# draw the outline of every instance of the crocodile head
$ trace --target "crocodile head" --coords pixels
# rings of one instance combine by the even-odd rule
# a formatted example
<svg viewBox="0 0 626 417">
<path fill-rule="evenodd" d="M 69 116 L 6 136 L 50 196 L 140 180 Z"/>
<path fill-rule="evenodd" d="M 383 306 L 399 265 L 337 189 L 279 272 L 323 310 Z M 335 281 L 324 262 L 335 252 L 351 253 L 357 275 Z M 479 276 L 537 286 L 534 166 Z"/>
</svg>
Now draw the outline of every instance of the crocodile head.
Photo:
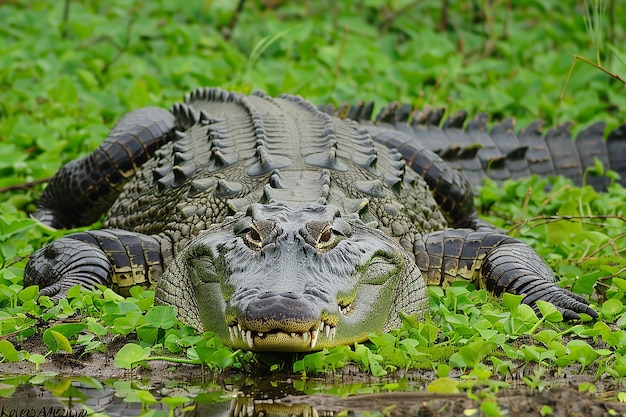
<svg viewBox="0 0 626 417">
<path fill-rule="evenodd" d="M 335 206 L 326 206 L 292 209 L 282 204 L 252 204 L 247 211 L 228 218 L 221 224 L 215 225 L 188 245 L 168 268 L 157 290 L 157 301 L 175 306 L 181 319 L 200 330 L 212 330 L 233 348 L 258 351 L 311 351 L 366 340 L 370 332 L 385 331 L 400 324 L 397 310 L 412 314 L 421 312 L 426 302 L 426 290 L 414 262 L 394 239 L 354 218 L 342 216 Z"/>
</svg>

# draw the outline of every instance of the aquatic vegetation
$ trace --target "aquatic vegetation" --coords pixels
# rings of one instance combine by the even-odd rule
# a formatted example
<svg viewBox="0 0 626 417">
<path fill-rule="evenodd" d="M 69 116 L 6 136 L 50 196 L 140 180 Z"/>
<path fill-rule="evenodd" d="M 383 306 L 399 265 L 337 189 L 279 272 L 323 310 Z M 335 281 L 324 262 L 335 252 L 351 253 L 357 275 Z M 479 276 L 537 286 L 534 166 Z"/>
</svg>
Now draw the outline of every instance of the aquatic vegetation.
<svg viewBox="0 0 626 417">
<path fill-rule="evenodd" d="M 388 334 L 372 334 L 369 342 L 305 355 L 285 356 L 232 351 L 210 333 L 198 334 L 177 321 L 171 309 L 153 305 L 154 292 L 136 289 L 125 299 L 108 289 L 88 293 L 76 288 L 59 305 L 22 286 L 25 258 L 36 248 L 71 231 L 49 230 L 28 217 L 43 186 L 34 183 L 53 175 L 61 164 L 93 149 L 125 111 L 145 105 L 167 105 L 198 85 L 213 85 L 244 92 L 259 88 L 273 95 L 283 92 L 297 93 L 319 104 L 375 100 L 378 106 L 394 101 L 476 112 L 486 111 L 498 117 L 517 117 L 519 126 L 542 117 L 546 128 L 571 119 L 577 129 L 602 119 L 611 129 L 626 121 L 624 86 L 592 67 L 576 66 L 561 102 L 558 98 L 568 73 L 572 52 L 592 56 L 582 15 L 573 2 L 544 1 L 514 6 L 514 14 L 499 2 L 489 3 L 481 13 L 465 10 L 463 5 L 451 5 L 444 27 L 437 28 L 440 2 L 375 1 L 306 7 L 290 2 L 248 2 L 231 28 L 234 6 L 230 1 L 199 2 L 183 9 L 164 1 L 141 2 L 136 0 L 72 2 L 68 18 L 63 19 L 63 3 L 34 0 L 25 4 L 2 4 L 0 58 L 0 213 L 0 364 L 25 363 L 36 373 L 63 357 L 87 362 L 92 355 L 109 349 L 112 341 L 124 341 L 110 366 L 132 371 L 158 360 L 200 366 L 208 373 L 266 371 L 290 373 L 305 384 L 321 373 L 340 375 L 349 366 L 376 377 L 394 379 L 386 387 L 407 388 L 401 377 L 425 371 L 434 377 L 424 388 L 439 392 L 481 392 L 486 415 L 498 415 L 492 395 L 515 376 L 531 390 L 539 391 L 564 374 L 577 376 L 572 382 L 588 393 L 607 384 L 622 389 L 626 375 L 626 189 L 614 184 L 602 194 L 587 186 L 578 187 L 561 178 L 536 178 L 485 184 L 476 200 L 483 216 L 528 243 L 547 260 L 560 277 L 560 284 L 589 296 L 601 319 L 567 324 L 550 304 L 542 304 L 540 318 L 514 295 L 498 299 L 463 283 L 444 289 L 430 288 L 431 314 L 425 322 L 404 316 L 402 328 Z M 601 63 L 612 72 L 624 74 L 623 52 L 614 46 Z M 608 45 L 624 44 L 623 18 L 614 13 L 617 24 Z M 128 390 L 128 395 L 151 402 L 151 397 Z M 626 401 L 623 391 L 611 399 Z"/>
</svg>

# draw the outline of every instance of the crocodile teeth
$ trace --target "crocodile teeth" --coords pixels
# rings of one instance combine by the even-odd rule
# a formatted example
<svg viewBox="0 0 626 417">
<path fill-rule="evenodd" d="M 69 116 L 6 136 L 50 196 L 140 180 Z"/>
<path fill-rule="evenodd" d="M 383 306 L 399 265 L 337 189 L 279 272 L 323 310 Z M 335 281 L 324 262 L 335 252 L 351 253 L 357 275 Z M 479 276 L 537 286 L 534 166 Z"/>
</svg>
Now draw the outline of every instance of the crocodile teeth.
<svg viewBox="0 0 626 417">
<path fill-rule="evenodd" d="M 246 335 L 245 339 L 247 343 L 250 348 L 253 348 L 254 343 L 252 335 L 252 331 L 248 330 L 245 335 Z"/>
<path fill-rule="evenodd" d="M 318 335 L 318 331 L 317 330 L 313 330 L 312 332 L 311 330 L 311 338 L 310 347 L 313 348 L 314 348 L 317 342 Z"/>
<path fill-rule="evenodd" d="M 352 304 L 348 304 L 347 306 L 343 307 L 340 306 L 340 310 L 343 315 L 349 315 L 352 310 Z"/>
<path fill-rule="evenodd" d="M 336 327 L 330 325 L 323 322 L 319 326 L 317 330 L 313 330 L 301 333 L 295 332 L 284 333 L 279 331 L 277 333 L 281 333 L 288 335 L 293 338 L 300 337 L 304 343 L 308 343 L 311 349 L 316 347 L 320 335 L 325 336 L 327 340 L 333 340 L 336 335 Z M 253 349 L 255 345 L 255 337 L 264 338 L 276 333 L 259 332 L 242 328 L 240 324 L 228 325 L 229 334 L 231 342 L 235 343 L 239 340 L 247 344 L 250 349 Z"/>
</svg>

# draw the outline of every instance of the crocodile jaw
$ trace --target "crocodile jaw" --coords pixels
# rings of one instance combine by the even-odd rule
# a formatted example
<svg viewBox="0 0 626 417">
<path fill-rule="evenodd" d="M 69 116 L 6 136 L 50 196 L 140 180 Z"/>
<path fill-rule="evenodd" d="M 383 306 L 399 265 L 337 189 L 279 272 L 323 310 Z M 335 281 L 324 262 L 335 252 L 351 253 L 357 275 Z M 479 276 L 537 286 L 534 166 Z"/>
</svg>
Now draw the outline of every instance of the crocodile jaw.
<svg viewBox="0 0 626 417">
<path fill-rule="evenodd" d="M 276 351 L 278 346 L 283 351 L 301 352 L 319 350 L 319 346 L 328 347 L 332 346 L 336 335 L 336 327 L 321 322 L 320 326 L 316 329 L 300 333 L 296 332 L 289 332 L 281 330 L 273 330 L 269 332 L 262 332 L 243 328 L 239 325 L 229 325 L 230 343 L 230 347 L 255 351 Z"/>
<path fill-rule="evenodd" d="M 310 314 L 323 318 L 308 320 L 299 318 L 288 320 L 277 320 L 269 318 L 264 320 L 253 320 L 240 314 L 238 319 L 233 315 L 227 318 L 228 328 L 228 338 L 224 338 L 224 343 L 236 349 L 256 351 L 272 351 L 299 352 L 316 351 L 367 340 L 370 332 L 374 329 L 381 330 L 381 324 L 369 325 L 367 320 L 362 321 L 359 315 L 352 316 L 354 304 L 350 303 L 346 307 L 336 306 L 336 314 L 321 313 L 317 310 Z M 363 324 L 359 330 L 355 331 L 358 327 L 358 322 Z M 351 321 L 353 325 L 346 325 L 346 321 Z M 314 304 L 309 307 L 314 309 Z M 299 310 L 307 310 L 306 307 Z"/>
</svg>

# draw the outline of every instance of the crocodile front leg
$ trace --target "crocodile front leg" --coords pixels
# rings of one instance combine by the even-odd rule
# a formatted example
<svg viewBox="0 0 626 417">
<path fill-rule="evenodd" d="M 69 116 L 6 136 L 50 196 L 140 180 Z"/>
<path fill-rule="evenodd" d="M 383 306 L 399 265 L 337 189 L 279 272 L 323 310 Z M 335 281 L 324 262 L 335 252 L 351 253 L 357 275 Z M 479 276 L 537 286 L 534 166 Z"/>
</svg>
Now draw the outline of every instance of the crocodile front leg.
<svg viewBox="0 0 626 417">
<path fill-rule="evenodd" d="M 50 296 L 54 301 L 63 298 L 71 287 L 81 283 L 83 288 L 91 290 L 100 285 L 110 287 L 123 295 L 128 295 L 128 290 L 134 285 L 140 285 L 146 288 L 155 283 L 161 278 L 164 268 L 164 260 L 160 243 L 154 237 L 117 229 L 100 230 L 70 234 L 51 243 L 32 254 L 25 270 L 24 282 L 25 286 L 36 285 L 40 286 L 40 295 Z"/>
<path fill-rule="evenodd" d="M 523 242 L 503 234 L 489 231 L 477 231 L 469 229 L 449 229 L 422 236 L 418 236 L 414 245 L 414 251 L 416 262 L 428 284 L 446 286 L 458 278 L 469 280 L 479 287 L 484 288 L 497 295 L 507 292 L 526 296 L 522 301 L 529 305 L 538 313 L 537 300 L 549 301 L 561 312 L 565 320 L 576 320 L 580 318 L 579 313 L 584 313 L 594 318 L 599 316 L 588 304 L 586 300 L 578 295 L 559 287 L 556 283 L 553 271 L 535 251 Z"/>
</svg>

